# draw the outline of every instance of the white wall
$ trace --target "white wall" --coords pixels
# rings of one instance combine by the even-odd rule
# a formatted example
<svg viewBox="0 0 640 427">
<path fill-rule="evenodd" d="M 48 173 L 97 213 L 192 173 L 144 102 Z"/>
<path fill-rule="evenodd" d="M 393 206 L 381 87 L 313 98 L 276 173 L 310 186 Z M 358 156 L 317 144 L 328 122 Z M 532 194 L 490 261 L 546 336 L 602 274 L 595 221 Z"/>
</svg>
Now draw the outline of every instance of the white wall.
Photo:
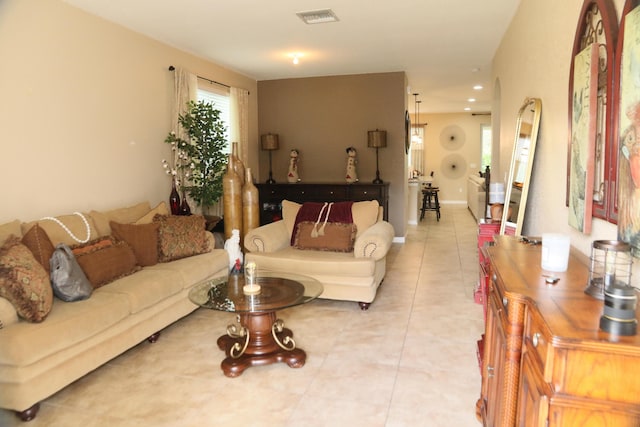
<svg viewBox="0 0 640 427">
<path fill-rule="evenodd" d="M 539 97 L 542 102 L 542 115 L 533 176 L 523 234 L 538 235 L 544 232 L 562 232 L 570 235 L 572 244 L 585 254 L 590 255 L 592 240 L 616 239 L 616 225 L 594 218 L 592 233 L 588 235 L 582 234 L 568 225 L 568 209 L 565 204 L 565 189 L 567 174 L 568 116 L 568 89 L 573 41 L 583 0 L 522 0 L 514 19 L 499 48 L 493 62 L 494 81 L 499 80 L 500 84 L 501 139 L 500 160 L 500 170 L 508 171 L 517 111 L 526 97 Z M 624 0 L 614 0 L 619 19 L 624 4 Z"/>
<path fill-rule="evenodd" d="M 450 114 L 420 114 L 421 119 L 420 123 L 428 123 L 424 130 L 425 156 L 425 174 L 427 175 L 434 170 L 434 182 L 440 188 L 439 201 L 445 203 L 458 203 L 467 205 L 467 179 L 469 175 L 477 175 L 481 168 L 481 124 L 491 125 L 491 115 L 473 115 L 469 113 L 452 113 Z M 442 168 L 448 166 L 442 162 L 451 154 L 458 154 L 465 159 L 466 171 L 458 178 L 450 178 L 445 175 Z M 458 126 L 464 135 L 464 143 L 461 147 L 454 150 L 447 149 L 441 142 L 441 136 L 451 126 Z"/>
<path fill-rule="evenodd" d="M 16 219 L 28 220 L 80 210 L 115 208 L 145 200 L 155 203 L 168 198 L 171 183 L 161 167 L 161 160 L 169 156 L 169 145 L 162 143 L 170 127 L 173 74 L 167 70 L 169 65 L 182 66 L 200 75 L 251 91 L 250 110 L 250 138 L 257 142 L 257 83 L 253 80 L 115 25 L 56 0 L 1 0 L 0 5 L 0 117 L 2 164 L 0 171 L 1 192 L 0 223 Z M 257 153 L 252 151 L 248 162 L 257 171 Z"/>
</svg>

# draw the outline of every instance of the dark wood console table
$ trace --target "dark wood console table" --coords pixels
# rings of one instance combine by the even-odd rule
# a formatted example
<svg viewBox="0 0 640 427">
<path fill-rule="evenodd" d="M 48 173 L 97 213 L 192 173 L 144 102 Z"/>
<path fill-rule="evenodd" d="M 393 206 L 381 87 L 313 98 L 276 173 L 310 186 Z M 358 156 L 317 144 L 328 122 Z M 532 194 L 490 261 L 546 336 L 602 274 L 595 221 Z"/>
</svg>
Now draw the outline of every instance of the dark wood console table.
<svg viewBox="0 0 640 427">
<path fill-rule="evenodd" d="M 384 209 L 384 220 L 388 220 L 388 197 L 389 183 L 376 184 L 370 183 L 356 183 L 352 184 L 340 183 L 277 183 L 275 184 L 256 184 L 259 191 L 260 215 L 260 223 L 263 225 L 282 218 L 282 200 L 287 200 L 299 203 L 310 202 L 331 202 L 376 200 Z"/>
</svg>

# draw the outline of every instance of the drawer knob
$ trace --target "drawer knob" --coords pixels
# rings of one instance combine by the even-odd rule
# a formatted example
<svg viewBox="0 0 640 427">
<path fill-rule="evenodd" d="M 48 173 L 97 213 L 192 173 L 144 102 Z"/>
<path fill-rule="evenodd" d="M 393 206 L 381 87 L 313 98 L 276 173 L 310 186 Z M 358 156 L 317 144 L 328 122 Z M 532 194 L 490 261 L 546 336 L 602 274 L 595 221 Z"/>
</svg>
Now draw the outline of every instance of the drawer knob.
<svg viewBox="0 0 640 427">
<path fill-rule="evenodd" d="M 505 297 L 503 297 L 502 302 L 503 306 L 506 308 L 508 305 L 508 299 Z"/>
<path fill-rule="evenodd" d="M 537 348 L 540 342 L 541 334 L 539 333 L 534 333 L 532 337 L 532 343 L 534 348 Z"/>
<path fill-rule="evenodd" d="M 494 367 L 490 366 L 487 366 L 487 377 L 490 378 L 494 377 Z"/>
</svg>

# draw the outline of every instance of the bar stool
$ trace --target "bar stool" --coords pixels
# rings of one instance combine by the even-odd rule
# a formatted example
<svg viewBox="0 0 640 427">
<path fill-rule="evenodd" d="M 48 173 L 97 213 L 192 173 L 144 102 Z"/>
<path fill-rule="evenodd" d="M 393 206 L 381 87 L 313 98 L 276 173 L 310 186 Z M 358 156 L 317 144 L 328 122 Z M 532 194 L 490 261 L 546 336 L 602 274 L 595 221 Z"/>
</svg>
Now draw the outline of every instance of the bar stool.
<svg viewBox="0 0 640 427">
<path fill-rule="evenodd" d="M 440 208 L 438 196 L 439 188 L 427 186 L 422 189 L 422 193 L 423 195 L 420 220 L 423 219 L 426 211 L 436 211 L 436 216 L 438 222 L 441 216 L 440 212 Z"/>
</svg>

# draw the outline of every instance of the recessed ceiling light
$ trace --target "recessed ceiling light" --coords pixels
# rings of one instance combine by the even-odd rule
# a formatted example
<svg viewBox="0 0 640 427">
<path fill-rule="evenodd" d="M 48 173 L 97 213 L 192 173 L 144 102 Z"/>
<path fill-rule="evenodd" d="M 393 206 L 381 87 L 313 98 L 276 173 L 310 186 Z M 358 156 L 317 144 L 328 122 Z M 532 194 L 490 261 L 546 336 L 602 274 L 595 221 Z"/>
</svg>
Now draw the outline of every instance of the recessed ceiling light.
<svg viewBox="0 0 640 427">
<path fill-rule="evenodd" d="M 335 14 L 331 9 L 323 9 L 319 10 L 314 10 L 295 13 L 301 19 L 307 24 L 314 24 L 334 22 L 340 21 Z"/>
<path fill-rule="evenodd" d="M 469 111 L 472 109 L 470 107 L 466 107 L 465 106 L 464 111 Z"/>
<path fill-rule="evenodd" d="M 476 99 L 474 98 L 468 98 L 468 102 L 476 102 Z"/>
<path fill-rule="evenodd" d="M 483 86 L 481 85 L 477 85 L 473 86 L 473 89 L 476 90 L 482 90 L 483 88 Z"/>
</svg>

